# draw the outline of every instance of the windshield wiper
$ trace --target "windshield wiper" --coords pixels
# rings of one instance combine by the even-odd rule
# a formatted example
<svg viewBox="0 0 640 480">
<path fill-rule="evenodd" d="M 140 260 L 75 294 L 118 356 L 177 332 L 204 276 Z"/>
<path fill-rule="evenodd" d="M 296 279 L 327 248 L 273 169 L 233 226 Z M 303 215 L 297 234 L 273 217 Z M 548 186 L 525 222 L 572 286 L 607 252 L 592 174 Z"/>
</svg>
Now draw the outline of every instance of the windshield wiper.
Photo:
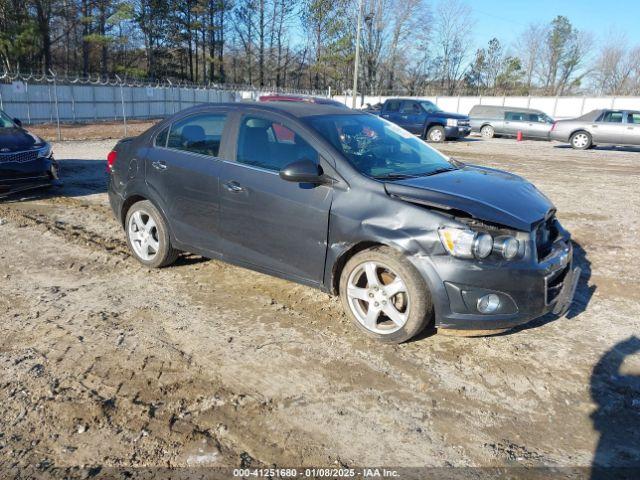
<svg viewBox="0 0 640 480">
<path fill-rule="evenodd" d="M 394 180 L 412 178 L 418 176 L 418 174 L 386 174 L 388 175 L 374 176 L 373 178 L 380 180 Z"/>
<path fill-rule="evenodd" d="M 455 167 L 444 167 L 431 171 L 427 172 L 407 173 L 392 173 L 385 175 L 372 177 L 379 180 L 396 180 L 403 179 L 420 177 L 425 176 L 430 176 L 450 171 L 457 170 Z"/>
</svg>

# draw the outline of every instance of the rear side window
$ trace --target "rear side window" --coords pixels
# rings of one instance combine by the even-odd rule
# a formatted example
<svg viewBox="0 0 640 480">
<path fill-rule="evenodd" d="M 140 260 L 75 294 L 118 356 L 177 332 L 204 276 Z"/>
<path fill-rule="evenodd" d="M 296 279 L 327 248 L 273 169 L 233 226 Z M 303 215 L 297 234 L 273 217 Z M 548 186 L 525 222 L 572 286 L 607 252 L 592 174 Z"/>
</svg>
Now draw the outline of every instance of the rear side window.
<svg viewBox="0 0 640 480">
<path fill-rule="evenodd" d="M 188 117 L 177 122 L 172 125 L 169 133 L 167 147 L 178 150 L 216 157 L 218 156 L 226 118 L 226 114 L 201 114 Z"/>
<path fill-rule="evenodd" d="M 400 109 L 401 102 L 399 101 L 388 101 L 385 105 L 385 110 L 389 112 L 398 112 Z"/>
<path fill-rule="evenodd" d="M 166 147 L 169 130 L 169 127 L 167 127 L 164 129 L 156 136 L 154 144 L 157 147 Z"/>
<path fill-rule="evenodd" d="M 518 112 L 505 112 L 505 120 L 514 121 L 524 121 L 526 116 L 522 113 Z"/>
<path fill-rule="evenodd" d="M 640 113 L 629 113 L 628 116 L 627 122 L 630 123 L 636 124 L 640 124 Z"/>
<path fill-rule="evenodd" d="M 238 140 L 237 157 L 237 162 L 243 164 L 275 171 L 279 171 L 287 165 L 297 160 L 308 159 L 318 163 L 319 155 L 306 141 L 295 132 L 284 125 L 267 119 L 256 117 L 245 117 L 241 124 Z"/>
<path fill-rule="evenodd" d="M 604 122 L 615 123 L 622 123 L 623 119 L 623 115 L 622 112 L 606 112 L 603 116 L 602 120 L 600 120 Z"/>
</svg>

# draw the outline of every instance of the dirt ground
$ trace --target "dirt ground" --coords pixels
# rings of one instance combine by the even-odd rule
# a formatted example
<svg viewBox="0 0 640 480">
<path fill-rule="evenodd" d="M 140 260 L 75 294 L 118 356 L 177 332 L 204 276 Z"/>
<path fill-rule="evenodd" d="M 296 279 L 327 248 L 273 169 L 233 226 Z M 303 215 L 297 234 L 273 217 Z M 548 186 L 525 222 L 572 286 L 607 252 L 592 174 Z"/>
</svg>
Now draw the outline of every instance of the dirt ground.
<svg viewBox="0 0 640 480">
<path fill-rule="evenodd" d="M 60 130 L 61 140 L 90 140 L 119 139 L 125 136 L 125 126 L 122 120 L 117 121 L 107 121 L 91 124 L 80 123 L 70 124 L 60 124 Z M 155 124 L 156 120 L 128 120 L 126 127 L 126 136 L 136 136 L 142 133 Z M 58 127 L 54 124 L 41 124 L 43 125 L 24 126 L 30 131 L 43 138 L 52 140 L 57 139 Z"/>
<path fill-rule="evenodd" d="M 556 204 L 561 222 L 573 233 L 578 262 L 583 271 L 574 306 L 564 318 L 545 317 L 513 332 L 491 337 L 462 338 L 430 333 L 400 346 L 382 346 L 365 338 L 345 319 L 335 298 L 303 286 L 195 256 L 184 257 L 174 267 L 150 271 L 129 257 L 122 231 L 109 210 L 105 187 L 105 156 L 115 141 L 72 141 L 54 144 L 66 184 L 61 190 L 0 203 L 0 469 L 3 478 L 58 467 L 339 466 L 524 467 L 588 467 L 594 464 L 640 466 L 640 255 L 640 149 L 603 148 L 581 152 L 552 143 L 480 138 L 438 146 L 443 152 L 469 162 L 506 169 L 529 178 Z"/>
</svg>

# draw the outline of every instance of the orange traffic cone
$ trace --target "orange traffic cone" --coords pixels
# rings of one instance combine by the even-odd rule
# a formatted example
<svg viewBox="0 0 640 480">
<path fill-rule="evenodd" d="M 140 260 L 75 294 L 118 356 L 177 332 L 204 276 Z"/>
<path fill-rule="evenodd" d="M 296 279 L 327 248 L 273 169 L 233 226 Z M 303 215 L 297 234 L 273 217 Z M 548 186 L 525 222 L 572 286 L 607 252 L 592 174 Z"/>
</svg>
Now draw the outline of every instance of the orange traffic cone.
<svg viewBox="0 0 640 480">
<path fill-rule="evenodd" d="M 522 131 L 518 131 L 517 134 L 517 141 L 519 142 L 523 140 L 523 138 Z"/>
</svg>

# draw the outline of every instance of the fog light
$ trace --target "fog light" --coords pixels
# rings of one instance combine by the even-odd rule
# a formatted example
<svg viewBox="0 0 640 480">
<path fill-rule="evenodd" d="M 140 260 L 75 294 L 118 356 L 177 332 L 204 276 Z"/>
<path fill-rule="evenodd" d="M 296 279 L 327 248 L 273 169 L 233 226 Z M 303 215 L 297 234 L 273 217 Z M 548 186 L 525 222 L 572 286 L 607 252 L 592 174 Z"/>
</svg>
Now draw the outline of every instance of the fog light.
<svg viewBox="0 0 640 480">
<path fill-rule="evenodd" d="M 489 294 L 479 298 L 477 302 L 477 308 L 479 312 L 486 314 L 495 312 L 500 306 L 500 299 L 498 295 L 494 294 Z"/>
</svg>

